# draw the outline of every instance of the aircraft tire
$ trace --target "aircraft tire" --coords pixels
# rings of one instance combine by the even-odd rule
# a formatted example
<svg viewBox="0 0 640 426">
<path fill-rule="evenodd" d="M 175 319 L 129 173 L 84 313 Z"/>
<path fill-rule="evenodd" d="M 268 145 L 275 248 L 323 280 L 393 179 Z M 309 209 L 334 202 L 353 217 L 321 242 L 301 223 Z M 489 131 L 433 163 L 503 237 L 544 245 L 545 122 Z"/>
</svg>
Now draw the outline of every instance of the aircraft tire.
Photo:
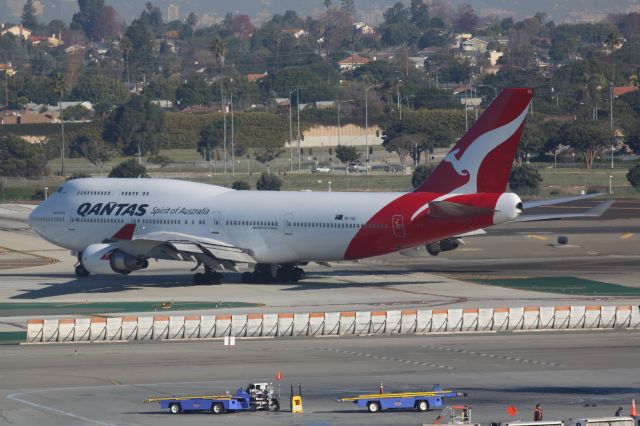
<svg viewBox="0 0 640 426">
<path fill-rule="evenodd" d="M 90 275 L 90 272 L 81 264 L 75 267 L 75 274 L 79 277 L 86 277 Z"/>
</svg>

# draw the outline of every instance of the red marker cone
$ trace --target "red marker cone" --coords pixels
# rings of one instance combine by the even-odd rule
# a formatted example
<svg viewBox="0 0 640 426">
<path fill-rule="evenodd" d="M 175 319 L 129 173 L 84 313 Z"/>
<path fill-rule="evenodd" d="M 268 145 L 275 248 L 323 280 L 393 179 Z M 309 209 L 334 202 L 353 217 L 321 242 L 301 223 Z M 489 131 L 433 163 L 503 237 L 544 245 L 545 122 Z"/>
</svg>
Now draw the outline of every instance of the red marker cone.
<svg viewBox="0 0 640 426">
<path fill-rule="evenodd" d="M 630 416 L 631 415 L 633 417 L 637 417 L 637 413 L 636 408 L 635 399 L 632 399 L 631 412 Z"/>
</svg>

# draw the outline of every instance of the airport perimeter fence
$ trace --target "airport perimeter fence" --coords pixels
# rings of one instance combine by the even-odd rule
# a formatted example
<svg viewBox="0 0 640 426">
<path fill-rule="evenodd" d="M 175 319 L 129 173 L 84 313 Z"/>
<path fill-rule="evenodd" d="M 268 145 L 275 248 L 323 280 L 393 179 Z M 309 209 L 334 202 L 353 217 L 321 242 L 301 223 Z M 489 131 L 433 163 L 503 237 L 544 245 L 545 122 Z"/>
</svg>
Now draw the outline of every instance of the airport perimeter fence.
<svg viewBox="0 0 640 426">
<path fill-rule="evenodd" d="M 164 340 L 190 340 L 222 338 L 226 336 L 234 336 L 239 338 L 390 335 L 525 331 L 532 330 L 627 329 L 640 329 L 640 310 L 638 306 L 553 306 L 549 307 L 534 307 L 459 309 L 364 311 L 265 314 L 259 313 L 186 316 L 172 315 L 39 319 L 27 320 L 27 343 L 102 342 Z"/>
</svg>

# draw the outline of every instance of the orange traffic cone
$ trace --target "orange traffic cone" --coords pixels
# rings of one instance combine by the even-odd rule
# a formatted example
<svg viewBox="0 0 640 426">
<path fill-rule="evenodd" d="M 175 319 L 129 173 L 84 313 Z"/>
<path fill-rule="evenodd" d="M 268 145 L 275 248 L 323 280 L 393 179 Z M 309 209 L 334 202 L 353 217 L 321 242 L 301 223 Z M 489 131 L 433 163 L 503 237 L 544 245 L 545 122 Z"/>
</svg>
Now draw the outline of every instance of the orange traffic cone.
<svg viewBox="0 0 640 426">
<path fill-rule="evenodd" d="M 631 417 L 637 417 L 637 413 L 636 408 L 635 399 L 632 399 L 631 412 Z"/>
</svg>

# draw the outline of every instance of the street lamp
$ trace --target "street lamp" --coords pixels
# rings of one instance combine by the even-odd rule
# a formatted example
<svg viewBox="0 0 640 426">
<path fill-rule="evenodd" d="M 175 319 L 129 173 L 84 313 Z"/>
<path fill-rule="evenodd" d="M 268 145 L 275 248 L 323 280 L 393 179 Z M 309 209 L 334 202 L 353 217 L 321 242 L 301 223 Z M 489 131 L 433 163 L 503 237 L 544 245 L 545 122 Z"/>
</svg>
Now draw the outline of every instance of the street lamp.
<svg viewBox="0 0 640 426">
<path fill-rule="evenodd" d="M 234 134 L 234 116 L 233 93 L 233 78 L 231 78 L 229 87 L 230 93 L 230 98 L 231 120 L 231 140 L 232 162 L 232 176 L 235 176 L 235 157 Z"/>
<path fill-rule="evenodd" d="M 613 194 L 612 187 L 612 182 L 613 176 L 611 175 L 609 175 L 609 194 Z"/>
<path fill-rule="evenodd" d="M 366 174 L 369 174 L 369 163 L 370 159 L 369 157 L 368 134 L 368 96 L 367 94 L 370 89 L 379 86 L 379 84 L 375 84 L 367 86 L 366 81 L 366 75 L 364 80 L 365 88 L 364 94 L 365 100 L 365 168 Z"/>
</svg>

